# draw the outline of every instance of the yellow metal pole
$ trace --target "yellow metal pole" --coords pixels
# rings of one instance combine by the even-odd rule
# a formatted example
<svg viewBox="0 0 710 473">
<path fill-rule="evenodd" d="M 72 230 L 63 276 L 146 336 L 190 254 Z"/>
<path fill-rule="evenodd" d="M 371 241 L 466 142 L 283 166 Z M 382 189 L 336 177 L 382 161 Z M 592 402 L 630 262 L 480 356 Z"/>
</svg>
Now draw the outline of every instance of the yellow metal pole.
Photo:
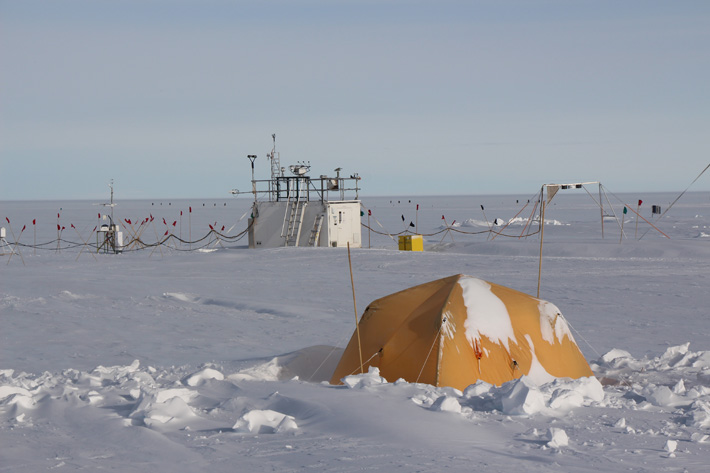
<svg viewBox="0 0 710 473">
<path fill-rule="evenodd" d="M 350 273 L 351 285 L 353 297 L 354 310 L 355 316 L 357 338 L 358 340 L 358 345 L 360 364 L 360 368 L 361 374 L 364 374 L 364 369 L 362 353 L 361 344 L 360 334 L 358 320 L 358 313 L 356 303 L 356 299 L 354 287 L 354 281 L 353 277 L 351 257 L 350 250 L 350 245 L 347 241 L 348 258 Z"/>
<path fill-rule="evenodd" d="M 540 242 L 539 265 L 539 270 L 537 290 L 537 298 L 541 297 L 540 296 L 541 275 L 542 259 L 543 239 L 544 235 L 545 213 L 545 205 L 544 196 L 541 191 L 541 231 Z"/>
</svg>

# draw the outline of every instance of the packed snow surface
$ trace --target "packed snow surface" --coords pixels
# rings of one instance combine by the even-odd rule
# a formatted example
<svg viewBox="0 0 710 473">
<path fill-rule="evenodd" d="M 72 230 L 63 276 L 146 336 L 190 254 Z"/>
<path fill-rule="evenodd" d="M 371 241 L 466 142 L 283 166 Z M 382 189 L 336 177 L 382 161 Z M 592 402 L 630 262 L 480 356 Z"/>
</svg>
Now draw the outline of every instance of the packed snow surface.
<svg viewBox="0 0 710 473">
<path fill-rule="evenodd" d="M 532 373 L 498 387 L 479 382 L 462 391 L 383 378 L 377 369 L 346 377 L 338 387 L 327 383 L 355 326 L 347 250 L 331 248 L 291 248 L 248 250 L 244 240 L 228 242 L 211 237 L 193 246 L 174 244 L 115 255 L 87 251 L 97 216 L 91 202 L 1 202 L 0 213 L 10 246 L 19 239 L 18 252 L 10 256 L 4 246 L 0 281 L 0 471 L 16 472 L 97 470 L 194 472 L 271 471 L 568 471 L 705 472 L 710 461 L 710 284 L 708 280 L 710 196 L 705 193 L 687 194 L 666 217 L 652 222 L 672 238 L 667 239 L 644 223 L 626 220 L 620 244 L 620 226 L 606 221 L 602 238 L 598 207 L 585 195 L 559 195 L 546 211 L 552 225 L 545 230 L 541 282 L 541 327 L 549 326 L 546 338 L 574 336 L 596 376 L 572 380 Z M 497 232 L 520 210 L 523 195 L 410 198 L 363 198 L 363 205 L 388 232 L 363 234 L 364 248 L 351 251 L 358 310 L 373 300 L 423 282 L 463 273 L 534 295 L 537 289 L 540 233 L 518 238 L 528 222 L 512 224 L 492 239 L 479 208 L 483 204 Z M 212 227 L 244 231 L 249 200 L 118 202 L 116 221 L 156 218 L 143 231 L 142 239 L 156 241 L 167 230 L 201 239 Z M 401 215 L 417 223 L 425 239 L 425 252 L 400 252 L 391 236 L 403 231 Z M 484 304 L 487 310 L 499 310 L 486 299 L 491 290 L 467 278 L 468 304 Z M 676 195 L 650 194 L 620 197 L 666 206 Z M 31 246 L 55 239 L 60 231 L 75 246 Z M 449 221 L 467 222 L 448 232 L 439 232 L 443 213 Z M 507 333 L 498 326 L 486 329 L 502 338 Z M 179 213 L 193 207 L 190 222 Z"/>
</svg>

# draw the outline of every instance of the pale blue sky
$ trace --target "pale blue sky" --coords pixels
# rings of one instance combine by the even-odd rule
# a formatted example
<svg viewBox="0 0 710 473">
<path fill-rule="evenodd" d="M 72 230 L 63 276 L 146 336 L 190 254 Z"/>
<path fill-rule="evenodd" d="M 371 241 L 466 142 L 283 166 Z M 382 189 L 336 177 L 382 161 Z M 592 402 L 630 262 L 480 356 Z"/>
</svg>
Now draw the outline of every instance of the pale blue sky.
<svg viewBox="0 0 710 473">
<path fill-rule="evenodd" d="M 544 183 L 600 180 L 612 191 L 682 191 L 710 161 L 710 1 L 501 1 L 389 1 L 51 0 L 0 0 L 0 200 L 88 198 L 106 198 L 109 179 L 114 179 L 118 198 L 227 197 L 231 188 L 249 190 L 250 169 L 246 154 L 257 154 L 257 178 L 267 178 L 271 134 L 276 132 L 283 165 L 310 160 L 314 175 L 331 173 L 336 166 L 361 175 L 365 195 L 533 193 Z M 710 174 L 696 182 L 692 190 L 710 190 Z"/>
</svg>

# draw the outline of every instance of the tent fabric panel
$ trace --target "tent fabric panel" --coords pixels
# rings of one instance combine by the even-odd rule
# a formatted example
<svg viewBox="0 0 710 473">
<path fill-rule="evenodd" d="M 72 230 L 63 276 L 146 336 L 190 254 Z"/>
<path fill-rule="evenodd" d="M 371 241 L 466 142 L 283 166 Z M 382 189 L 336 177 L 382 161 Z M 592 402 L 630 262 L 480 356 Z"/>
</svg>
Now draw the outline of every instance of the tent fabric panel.
<svg viewBox="0 0 710 473">
<path fill-rule="evenodd" d="M 508 312 L 516 341 L 508 340 L 510 351 L 498 342 L 481 335 L 475 347 L 466 334 L 464 324 L 468 315 L 463 299 L 463 292 L 459 283 L 452 288 L 452 295 L 444 312 L 453 318 L 453 337 L 442 337 L 442 355 L 439 367 L 438 386 L 451 386 L 461 390 L 479 380 L 498 385 L 530 373 L 535 358 L 550 376 L 576 378 L 594 375 L 576 344 L 566 336 L 561 343 L 556 340 L 552 344 L 543 339 L 540 325 L 541 319 L 539 307 L 540 300 L 518 291 L 489 282 L 491 288 L 491 292 L 503 302 Z M 533 342 L 532 348 L 527 338 Z"/>
<path fill-rule="evenodd" d="M 436 355 L 437 347 L 432 348 L 439 328 L 439 315 L 452 286 L 456 283 L 456 277 L 449 277 L 407 289 L 371 302 L 359 322 L 364 371 L 370 366 L 378 367 L 382 376 L 389 381 L 393 382 L 400 378 L 413 382 L 433 383 L 436 377 Z M 345 350 L 331 380 L 332 384 L 340 384 L 340 380 L 345 376 L 360 372 L 360 366 L 357 333 L 355 331 Z"/>
<path fill-rule="evenodd" d="M 490 283 L 492 292 L 503 301 L 509 312 L 518 344 L 511 347 L 511 356 L 516 359 L 521 369 L 526 375 L 529 371 L 534 356 L 551 376 L 576 378 L 588 376 L 593 376 L 591 369 L 575 342 L 568 337 L 564 337 L 561 342 L 555 339 L 551 344 L 543 338 L 541 327 L 540 300 L 524 293 L 496 284 Z M 528 346 L 526 335 L 533 341 L 533 347 Z"/>
<path fill-rule="evenodd" d="M 479 380 L 495 385 L 499 385 L 521 375 L 522 371 L 514 369 L 512 357 L 504 347 L 485 336 L 481 336 L 475 347 L 467 337 L 464 325 L 468 315 L 463 298 L 463 292 L 460 285 L 456 284 L 452 289 L 452 293 L 447 308 L 444 313 L 453 318 L 454 329 L 451 337 L 446 337 L 442 343 L 443 348 L 439 371 L 439 386 L 450 386 L 462 390 Z M 511 349 L 516 345 L 511 342 Z M 477 352 L 481 355 L 480 361 Z"/>
</svg>

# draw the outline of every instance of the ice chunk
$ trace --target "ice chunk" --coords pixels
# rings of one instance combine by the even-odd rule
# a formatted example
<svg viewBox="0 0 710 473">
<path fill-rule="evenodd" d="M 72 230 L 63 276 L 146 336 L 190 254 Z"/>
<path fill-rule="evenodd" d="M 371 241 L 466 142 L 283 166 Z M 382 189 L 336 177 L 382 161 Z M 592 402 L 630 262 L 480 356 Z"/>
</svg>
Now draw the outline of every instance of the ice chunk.
<svg viewBox="0 0 710 473">
<path fill-rule="evenodd" d="M 184 388 L 175 388 L 173 389 L 167 389 L 158 391 L 155 396 L 155 402 L 159 403 L 163 403 L 168 401 L 176 397 L 181 399 L 186 402 L 190 402 L 190 401 L 199 394 L 195 391 Z"/>
<path fill-rule="evenodd" d="M 664 407 L 673 407 L 690 404 L 690 401 L 672 392 L 671 389 L 666 386 L 662 386 L 651 390 L 651 391 L 647 398 L 653 405 Z"/>
<path fill-rule="evenodd" d="M 603 387 L 599 380 L 593 376 L 576 379 L 569 382 L 574 388 L 578 392 L 587 398 L 597 402 L 602 402 L 604 399 L 604 392 Z"/>
<path fill-rule="evenodd" d="M 353 375 L 347 376 L 342 380 L 344 384 L 350 388 L 361 388 L 375 385 L 386 384 L 387 380 L 379 375 L 379 368 L 375 367 L 369 367 L 368 373 L 364 374 Z"/>
<path fill-rule="evenodd" d="M 258 433 L 276 433 L 292 431 L 297 429 L 298 427 L 293 417 L 273 410 L 252 410 L 243 415 L 234 426 L 235 430 L 243 432 Z"/>
<path fill-rule="evenodd" d="M 559 449 L 568 446 L 569 439 L 566 433 L 563 429 L 559 428 L 550 428 L 548 432 L 548 440 L 547 446 L 554 449 Z"/>
<path fill-rule="evenodd" d="M 661 362 L 670 366 L 675 366 L 688 364 L 688 351 L 690 343 L 689 342 L 685 343 L 686 344 L 670 347 L 668 348 L 660 358 Z"/>
<path fill-rule="evenodd" d="M 615 360 L 622 358 L 632 358 L 632 355 L 627 351 L 615 348 L 611 350 L 602 356 L 602 360 L 607 363 L 609 363 Z"/>
<path fill-rule="evenodd" d="M 528 377 L 524 376 L 515 382 L 514 381 L 511 389 L 501 396 L 502 411 L 506 414 L 521 415 L 529 415 L 537 413 L 545 409 L 545 399 L 543 395 L 534 383 Z"/>
<path fill-rule="evenodd" d="M 207 380 L 211 379 L 215 379 L 219 381 L 224 380 L 224 375 L 220 372 L 214 369 L 209 368 L 205 368 L 191 375 L 187 378 L 185 382 L 187 385 L 195 387 L 204 384 Z"/>
<path fill-rule="evenodd" d="M 469 398 L 483 395 L 489 393 L 494 386 L 479 379 L 476 383 L 469 386 L 465 389 L 463 395 L 465 398 Z"/>
<path fill-rule="evenodd" d="M 453 397 L 447 396 L 445 395 L 440 397 L 435 401 L 431 407 L 431 410 L 437 411 L 441 411 L 458 413 L 462 413 L 462 408 L 458 400 Z"/>
<path fill-rule="evenodd" d="M 668 453 L 674 453 L 677 447 L 678 442 L 674 440 L 667 440 L 665 445 L 664 448 Z"/>
<path fill-rule="evenodd" d="M 19 387 L 14 386 L 10 386 L 4 385 L 6 386 L 0 386 L 0 401 L 1 401 L 10 396 L 15 394 L 19 394 L 24 396 L 31 397 L 30 392 L 26 389 Z"/>
<path fill-rule="evenodd" d="M 582 394 L 574 390 L 556 390 L 550 401 L 550 407 L 554 409 L 567 410 L 584 405 L 585 399 Z"/>
<path fill-rule="evenodd" d="M 698 356 L 692 361 L 692 366 L 696 368 L 710 368 L 710 351 L 704 351 L 697 354 Z"/>
<path fill-rule="evenodd" d="M 690 411 L 690 416 L 692 420 L 691 424 L 696 427 L 701 428 L 706 428 L 710 427 L 710 402 L 700 400 L 696 400 L 696 401 L 692 403 Z"/>
<path fill-rule="evenodd" d="M 681 378 L 676 384 L 672 390 L 674 394 L 678 394 L 681 395 L 685 393 L 686 391 L 685 385 L 683 380 Z"/>
<path fill-rule="evenodd" d="M 138 419 L 142 419 L 147 426 L 153 428 L 163 429 L 168 425 L 174 428 L 180 428 L 185 426 L 189 422 L 195 419 L 197 416 L 190 406 L 181 397 L 173 397 L 162 403 L 150 403 L 146 405 L 139 411 L 133 413 L 131 417 Z"/>
<path fill-rule="evenodd" d="M 228 376 L 229 380 L 240 381 L 251 381 L 256 380 L 271 381 L 275 381 L 279 380 L 282 371 L 282 367 L 279 363 L 278 358 L 274 358 L 266 363 L 245 369 L 239 372 Z"/>
</svg>

